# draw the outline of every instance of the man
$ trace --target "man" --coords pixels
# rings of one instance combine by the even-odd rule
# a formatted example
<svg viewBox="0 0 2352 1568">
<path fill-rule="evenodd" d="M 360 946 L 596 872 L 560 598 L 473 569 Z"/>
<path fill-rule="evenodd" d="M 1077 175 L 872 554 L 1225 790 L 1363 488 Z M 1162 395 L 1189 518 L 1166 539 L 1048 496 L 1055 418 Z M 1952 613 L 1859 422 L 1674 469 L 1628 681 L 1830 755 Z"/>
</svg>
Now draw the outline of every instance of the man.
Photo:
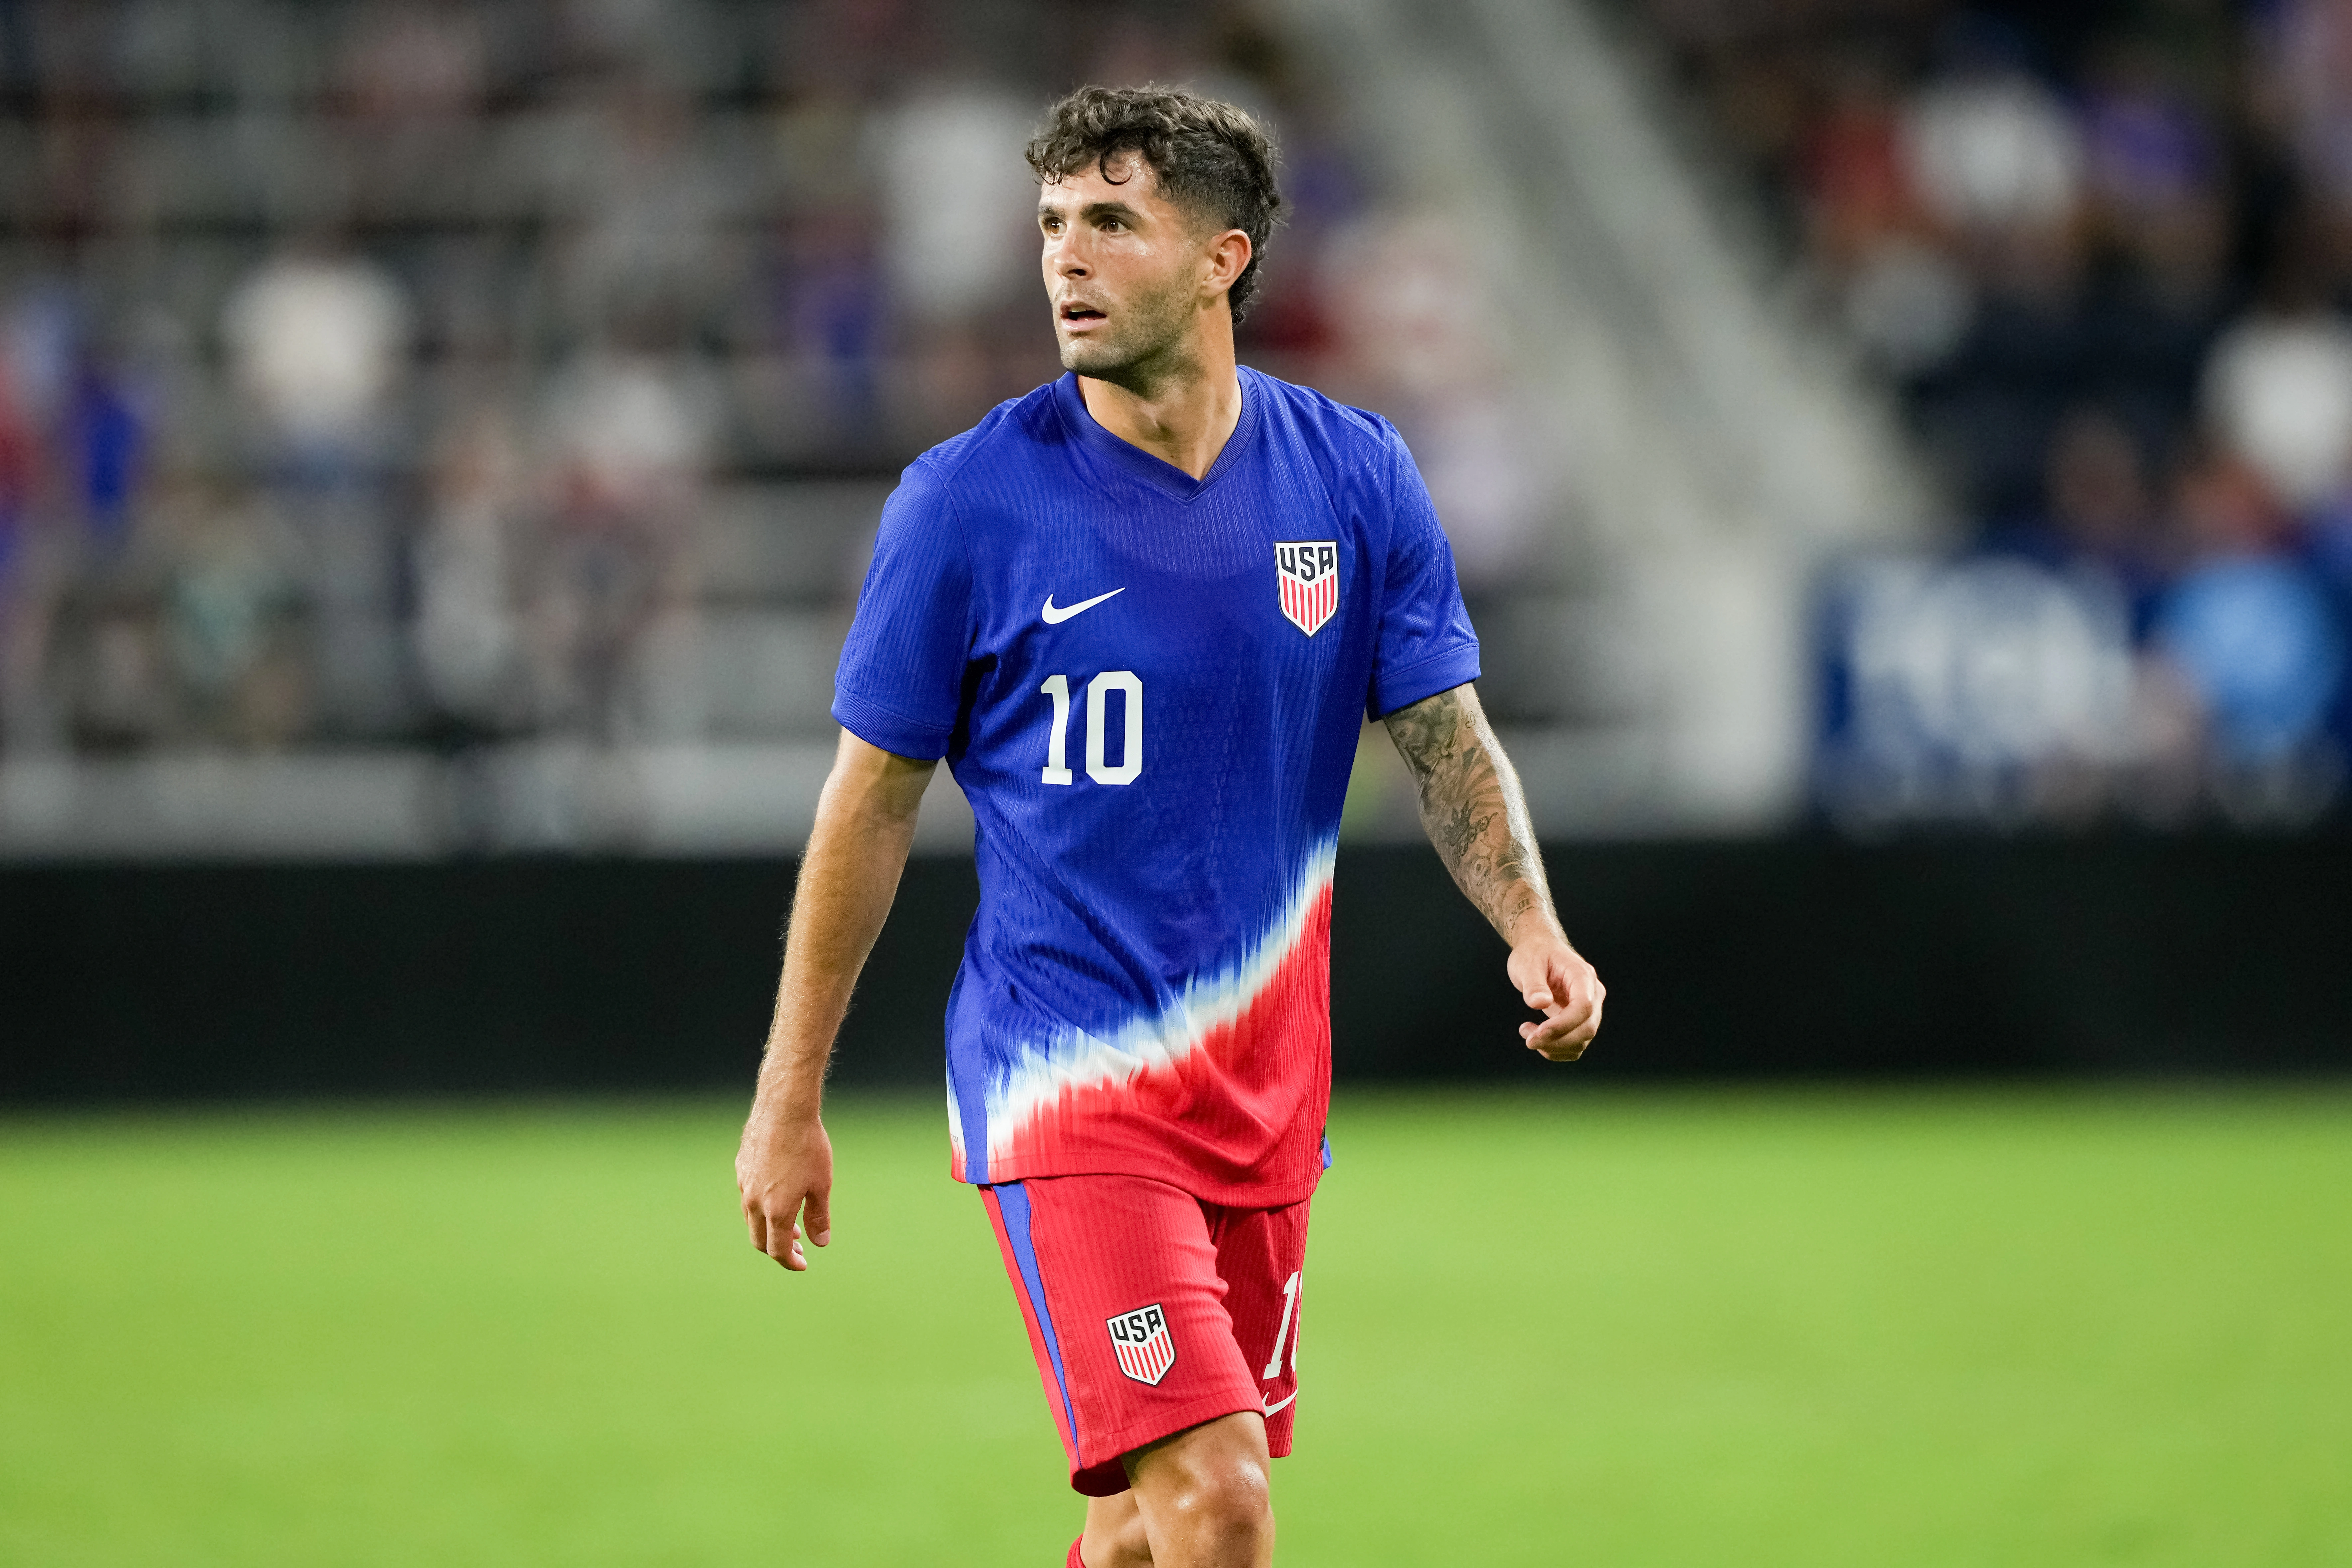
<svg viewBox="0 0 2352 1568">
<path fill-rule="evenodd" d="M 1476 652 L 1444 539 L 1410 455 L 1386 422 L 1235 365 L 1233 334 L 1277 211 L 1271 142 L 1242 111 L 1180 91 L 1086 89 L 1061 102 L 1027 153 L 1039 182 L 1044 273 L 1066 374 L 916 461 L 889 501 L 836 684 L 843 734 L 800 876 L 775 1017 L 737 1169 L 753 1244 L 794 1271 L 829 1237 L 830 1149 L 818 1114 L 822 1077 L 853 983 L 891 903 L 929 773 L 944 754 L 976 812 L 982 900 L 947 1013 L 952 1174 L 981 1187 L 1087 1516 L 1067 1561 L 1083 1568 L 1261 1568 L 1272 1560 L 1269 1458 L 1289 1452 L 1307 1201 L 1328 1158 L 1328 923 L 1333 846 L 1363 712 L 1382 718 L 1417 778 L 1423 822 L 1461 888 L 1509 942 L 1508 978 L 1542 1018 L 1520 1027 L 1530 1049 L 1573 1060 L 1597 1031 L 1603 989 L 1557 922 L 1517 780 L 1478 708 Z"/>
</svg>

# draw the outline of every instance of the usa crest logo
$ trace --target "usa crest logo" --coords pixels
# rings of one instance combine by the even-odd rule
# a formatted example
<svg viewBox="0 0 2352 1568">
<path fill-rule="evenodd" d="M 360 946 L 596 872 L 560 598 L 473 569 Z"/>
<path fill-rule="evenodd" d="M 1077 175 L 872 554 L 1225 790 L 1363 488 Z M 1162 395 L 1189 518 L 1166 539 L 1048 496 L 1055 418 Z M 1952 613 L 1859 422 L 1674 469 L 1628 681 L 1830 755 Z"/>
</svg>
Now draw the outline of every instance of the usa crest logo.
<svg viewBox="0 0 2352 1568">
<path fill-rule="evenodd" d="M 1177 1356 L 1160 1304 L 1154 1304 L 1107 1319 L 1108 1328 L 1121 1372 L 1132 1380 L 1155 1386 L 1164 1378 Z"/>
<path fill-rule="evenodd" d="M 1286 619 L 1310 637 L 1332 617 L 1339 604 L 1339 553 L 1336 541 L 1276 542 L 1275 549 L 1281 608 Z"/>
</svg>

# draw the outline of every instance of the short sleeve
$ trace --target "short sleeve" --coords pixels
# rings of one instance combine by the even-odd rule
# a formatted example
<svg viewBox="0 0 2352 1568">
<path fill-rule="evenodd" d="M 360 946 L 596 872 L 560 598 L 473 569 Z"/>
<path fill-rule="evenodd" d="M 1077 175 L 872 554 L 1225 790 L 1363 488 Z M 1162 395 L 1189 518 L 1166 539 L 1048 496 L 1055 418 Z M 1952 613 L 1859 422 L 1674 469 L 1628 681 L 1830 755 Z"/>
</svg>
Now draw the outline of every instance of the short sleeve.
<svg viewBox="0 0 2352 1568">
<path fill-rule="evenodd" d="M 1384 425 L 1393 466 L 1389 492 L 1391 519 L 1377 640 L 1367 702 L 1367 714 L 1375 719 L 1475 679 L 1480 672 L 1477 642 L 1461 596 L 1453 555 L 1423 480 L 1401 437 Z"/>
<path fill-rule="evenodd" d="M 919 463 L 906 471 L 883 510 L 876 546 L 837 670 L 832 714 L 844 727 L 878 748 L 907 757 L 933 761 L 946 754 L 957 721 L 971 630 L 971 566 L 951 502 L 935 473 Z"/>
</svg>

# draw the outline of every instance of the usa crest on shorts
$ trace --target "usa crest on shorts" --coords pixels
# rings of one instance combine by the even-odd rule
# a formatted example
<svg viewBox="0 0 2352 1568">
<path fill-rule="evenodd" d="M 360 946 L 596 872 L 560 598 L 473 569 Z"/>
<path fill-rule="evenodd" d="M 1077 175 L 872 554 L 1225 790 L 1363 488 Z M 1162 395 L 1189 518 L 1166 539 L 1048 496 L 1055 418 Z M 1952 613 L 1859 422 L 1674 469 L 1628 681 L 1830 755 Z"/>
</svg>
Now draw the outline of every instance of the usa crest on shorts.
<svg viewBox="0 0 2352 1568">
<path fill-rule="evenodd" d="M 1286 619 L 1311 637 L 1335 614 L 1339 601 L 1339 553 L 1337 541 L 1276 542 L 1275 549 L 1281 608 Z"/>
<path fill-rule="evenodd" d="M 1172 1365 L 1177 1356 L 1160 1304 L 1154 1304 L 1107 1319 L 1107 1325 L 1121 1372 L 1132 1380 L 1157 1386 Z"/>
</svg>

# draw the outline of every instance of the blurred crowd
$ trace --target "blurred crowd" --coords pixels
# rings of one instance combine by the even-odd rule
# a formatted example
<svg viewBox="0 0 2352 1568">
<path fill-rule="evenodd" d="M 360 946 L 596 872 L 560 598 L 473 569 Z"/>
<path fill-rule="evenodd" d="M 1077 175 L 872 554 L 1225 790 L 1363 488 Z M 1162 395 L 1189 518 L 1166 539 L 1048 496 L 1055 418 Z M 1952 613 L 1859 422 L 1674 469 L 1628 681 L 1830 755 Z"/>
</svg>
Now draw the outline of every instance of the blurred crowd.
<svg viewBox="0 0 2352 1568">
<path fill-rule="evenodd" d="M 1243 4 L 909 0 L 0 0 L 0 744 L 12 752 L 480 742 L 554 733 L 607 742 L 693 733 L 701 610 L 729 594 L 697 546 L 713 493 L 843 477 L 886 479 L 914 453 L 1055 374 L 1020 147 L 1047 102 L 1079 80 L 1183 80 L 1267 112 L 1283 136 L 1291 211 L 1244 341 L 1247 359 L 1426 419 L 1433 475 L 1464 521 L 1470 574 L 1506 573 L 1539 522 L 1509 463 L 1486 462 L 1501 405 L 1476 353 L 1451 352 L 1427 283 L 1440 241 L 1373 212 L 1309 80 Z M 857 568 L 845 558 L 815 603 L 776 613 L 840 616 Z"/>
<path fill-rule="evenodd" d="M 1972 550 L 1938 571 L 1865 567 L 1843 575 L 1832 592 L 1826 790 L 1831 806 L 1864 815 L 2089 816 L 2119 806 L 2148 820 L 2307 821 L 2338 800 L 2352 720 L 2344 675 L 2352 582 L 2352 5 L 2339 0 L 2124 0 L 2097 5 L 1965 6 L 1931 0 L 1647 0 L 1728 143 L 1758 175 L 1810 284 L 1898 394 L 1908 422 L 1969 521 Z"/>
</svg>

